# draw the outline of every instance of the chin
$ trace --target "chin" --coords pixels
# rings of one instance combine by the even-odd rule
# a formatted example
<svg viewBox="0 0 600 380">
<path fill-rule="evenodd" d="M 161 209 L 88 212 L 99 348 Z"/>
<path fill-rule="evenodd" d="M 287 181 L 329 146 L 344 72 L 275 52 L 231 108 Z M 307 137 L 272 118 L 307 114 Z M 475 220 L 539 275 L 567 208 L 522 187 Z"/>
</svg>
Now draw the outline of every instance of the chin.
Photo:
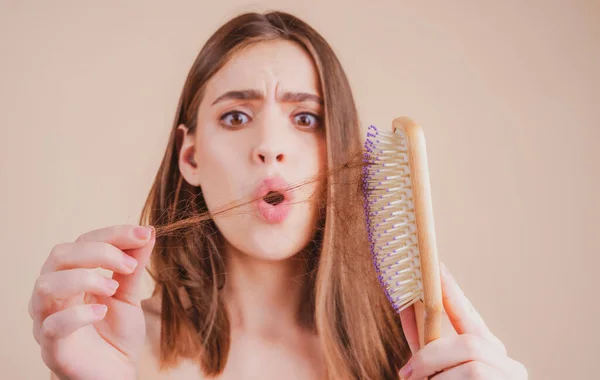
<svg viewBox="0 0 600 380">
<path fill-rule="evenodd" d="M 291 219 L 279 224 L 269 224 L 256 221 L 245 220 L 246 223 L 236 223 L 232 220 L 224 225 L 218 226 L 228 243 L 238 252 L 256 259 L 270 261 L 282 261 L 291 258 L 300 252 L 309 244 L 311 244 L 312 231 L 315 225 L 308 220 L 299 221 Z"/>
<path fill-rule="evenodd" d="M 301 236 L 298 230 L 291 228 L 279 228 L 269 225 L 265 226 L 253 226 L 249 228 L 249 233 L 247 237 L 241 245 L 239 250 L 247 255 L 257 259 L 271 261 L 282 261 L 291 258 L 301 251 L 309 242 L 308 236 Z"/>
</svg>

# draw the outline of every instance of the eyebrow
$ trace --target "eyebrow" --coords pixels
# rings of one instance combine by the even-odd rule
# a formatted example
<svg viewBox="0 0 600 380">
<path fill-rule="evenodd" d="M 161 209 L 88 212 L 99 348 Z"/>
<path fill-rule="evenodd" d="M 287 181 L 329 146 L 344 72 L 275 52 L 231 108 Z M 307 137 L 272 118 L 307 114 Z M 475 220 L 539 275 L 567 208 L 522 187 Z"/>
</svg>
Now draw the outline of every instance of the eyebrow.
<svg viewBox="0 0 600 380">
<path fill-rule="evenodd" d="M 213 105 L 226 100 L 260 100 L 265 98 L 260 91 L 254 90 L 237 90 L 235 91 L 229 91 L 218 97 L 212 104 Z M 285 92 L 278 100 L 283 102 L 296 103 L 308 101 L 314 102 L 320 105 L 324 104 L 323 100 L 318 95 L 300 92 Z"/>
</svg>

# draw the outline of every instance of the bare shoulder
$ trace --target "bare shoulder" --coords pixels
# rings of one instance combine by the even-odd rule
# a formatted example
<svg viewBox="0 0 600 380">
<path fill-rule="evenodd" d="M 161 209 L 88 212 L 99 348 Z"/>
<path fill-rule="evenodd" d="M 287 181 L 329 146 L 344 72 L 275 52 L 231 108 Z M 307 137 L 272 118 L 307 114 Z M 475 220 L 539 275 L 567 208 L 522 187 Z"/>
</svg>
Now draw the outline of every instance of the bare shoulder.
<svg viewBox="0 0 600 380">
<path fill-rule="evenodd" d="M 138 368 L 138 378 L 141 380 L 204 380 L 200 373 L 197 364 L 190 361 L 182 361 L 178 367 L 171 369 L 161 371 L 159 367 L 160 340 L 161 330 L 160 305 L 160 300 L 157 296 L 153 296 L 142 301 L 142 308 L 144 312 L 146 327 L 146 339 L 140 357 Z"/>
</svg>

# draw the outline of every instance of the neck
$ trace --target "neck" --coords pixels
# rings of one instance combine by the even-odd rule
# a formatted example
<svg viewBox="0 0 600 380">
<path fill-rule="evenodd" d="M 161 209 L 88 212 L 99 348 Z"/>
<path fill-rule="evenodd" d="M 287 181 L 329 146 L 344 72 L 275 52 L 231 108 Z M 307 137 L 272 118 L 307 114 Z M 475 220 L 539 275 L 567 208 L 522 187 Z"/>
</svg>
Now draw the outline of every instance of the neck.
<svg viewBox="0 0 600 380">
<path fill-rule="evenodd" d="M 227 278 L 223 291 L 225 303 L 229 312 L 232 327 L 246 331 L 271 331 L 279 326 L 288 329 L 292 326 L 300 326 L 300 308 L 306 280 L 306 267 L 301 257 L 294 257 L 280 261 L 270 261 L 253 258 L 234 249 L 229 249 L 226 262 Z"/>
</svg>

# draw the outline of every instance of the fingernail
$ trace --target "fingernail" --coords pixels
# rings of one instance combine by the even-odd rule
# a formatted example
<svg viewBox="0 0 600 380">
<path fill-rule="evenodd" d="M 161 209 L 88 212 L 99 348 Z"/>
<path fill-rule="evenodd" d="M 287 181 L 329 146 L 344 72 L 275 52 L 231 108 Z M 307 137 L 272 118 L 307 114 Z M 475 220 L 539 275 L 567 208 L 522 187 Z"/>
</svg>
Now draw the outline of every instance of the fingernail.
<svg viewBox="0 0 600 380">
<path fill-rule="evenodd" d="M 125 266 L 132 272 L 134 271 L 138 264 L 138 261 L 132 257 L 128 255 L 125 255 L 123 261 Z"/>
<path fill-rule="evenodd" d="M 119 286 L 119 282 L 112 279 L 107 279 L 107 286 L 113 293 L 116 292 L 116 291 Z"/>
<path fill-rule="evenodd" d="M 105 305 L 95 304 L 97 305 L 92 305 L 92 309 L 94 313 L 95 314 L 100 317 L 104 317 L 107 311 L 107 306 Z"/>
<path fill-rule="evenodd" d="M 412 368 L 410 362 L 409 362 L 399 371 L 399 375 L 401 380 L 408 380 L 411 375 L 413 371 L 412 372 Z"/>
<path fill-rule="evenodd" d="M 152 231 L 152 229 L 148 227 L 136 227 L 134 230 L 134 236 L 139 239 L 144 241 L 149 239 L 151 235 Z"/>
</svg>

